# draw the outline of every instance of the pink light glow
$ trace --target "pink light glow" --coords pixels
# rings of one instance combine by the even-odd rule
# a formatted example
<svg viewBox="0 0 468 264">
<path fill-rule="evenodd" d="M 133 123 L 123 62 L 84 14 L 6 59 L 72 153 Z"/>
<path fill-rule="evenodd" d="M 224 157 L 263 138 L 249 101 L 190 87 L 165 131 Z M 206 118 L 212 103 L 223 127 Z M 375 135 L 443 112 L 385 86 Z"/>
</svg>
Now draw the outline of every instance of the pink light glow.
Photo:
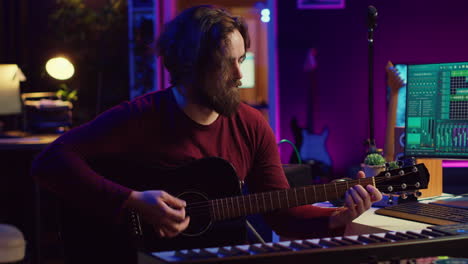
<svg viewBox="0 0 468 264">
<path fill-rule="evenodd" d="M 444 160 L 442 163 L 442 167 L 445 168 L 461 168 L 465 167 L 468 168 L 468 161 L 464 160 Z"/>
</svg>

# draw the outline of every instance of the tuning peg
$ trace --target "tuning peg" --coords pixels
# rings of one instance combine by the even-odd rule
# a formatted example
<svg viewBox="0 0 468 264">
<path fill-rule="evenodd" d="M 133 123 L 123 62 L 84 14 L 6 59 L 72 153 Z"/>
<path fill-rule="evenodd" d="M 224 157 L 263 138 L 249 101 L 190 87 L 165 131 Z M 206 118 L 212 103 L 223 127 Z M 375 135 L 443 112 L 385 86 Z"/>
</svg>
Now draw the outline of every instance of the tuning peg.
<svg viewBox="0 0 468 264">
<path fill-rule="evenodd" d="M 404 192 L 400 194 L 400 198 L 405 200 L 406 198 L 407 200 L 408 196 L 406 192 Z"/>
<path fill-rule="evenodd" d="M 422 193 L 419 191 L 415 191 L 414 194 L 414 196 L 418 198 L 421 197 Z"/>
</svg>

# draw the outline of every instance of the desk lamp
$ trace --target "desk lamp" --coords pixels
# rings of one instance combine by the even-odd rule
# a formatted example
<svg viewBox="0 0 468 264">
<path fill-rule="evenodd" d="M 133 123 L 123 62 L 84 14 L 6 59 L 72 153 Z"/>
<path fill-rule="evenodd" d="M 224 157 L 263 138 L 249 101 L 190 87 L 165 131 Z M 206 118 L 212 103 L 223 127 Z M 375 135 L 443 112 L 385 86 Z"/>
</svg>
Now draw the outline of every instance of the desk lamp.
<svg viewBox="0 0 468 264">
<path fill-rule="evenodd" d="M 75 70 L 73 64 L 67 59 L 63 57 L 56 57 L 48 60 L 45 67 L 48 74 L 54 78 L 60 80 L 66 80 L 70 78 L 74 75 Z"/>
<path fill-rule="evenodd" d="M 64 81 L 69 79 L 74 75 L 75 69 L 72 63 L 67 59 L 63 57 L 55 57 L 48 60 L 45 66 L 46 72 L 53 78 L 62 82 L 59 89 L 56 93 L 52 92 L 29 93 L 22 95 L 25 106 L 25 116 L 24 120 L 28 120 L 28 129 L 37 133 L 50 132 L 54 133 L 61 132 L 67 127 L 71 126 L 71 110 L 73 107 L 72 100 L 77 100 L 76 91 L 68 88 Z M 54 99 L 56 96 L 59 100 Z"/>
<path fill-rule="evenodd" d="M 46 70 L 49 75 L 54 78 L 58 80 L 62 80 L 62 81 L 70 79 L 74 75 L 75 69 L 73 64 L 67 59 L 63 57 L 55 57 L 48 60 L 46 64 Z M 67 101 L 72 101 L 77 99 L 76 90 L 70 90 L 66 84 L 60 84 L 60 88 L 57 92 L 57 97 L 62 100 Z"/>
</svg>

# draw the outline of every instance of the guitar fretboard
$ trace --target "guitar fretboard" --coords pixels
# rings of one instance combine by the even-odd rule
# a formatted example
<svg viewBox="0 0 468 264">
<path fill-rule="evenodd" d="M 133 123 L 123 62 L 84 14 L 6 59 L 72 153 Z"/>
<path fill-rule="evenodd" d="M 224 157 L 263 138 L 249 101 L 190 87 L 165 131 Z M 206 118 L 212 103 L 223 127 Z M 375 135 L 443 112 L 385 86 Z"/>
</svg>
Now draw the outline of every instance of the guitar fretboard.
<svg viewBox="0 0 468 264">
<path fill-rule="evenodd" d="M 336 182 L 327 184 L 314 185 L 296 188 L 280 190 L 269 192 L 264 192 L 240 196 L 218 199 L 209 201 L 210 214 L 213 220 L 221 220 L 230 219 L 242 216 L 273 211 L 279 209 L 283 209 L 330 200 L 335 200 L 343 196 L 348 189 L 355 185 L 361 185 L 365 186 L 370 184 L 375 186 L 375 180 L 373 176 L 368 178 L 361 178 L 356 180 Z"/>
</svg>

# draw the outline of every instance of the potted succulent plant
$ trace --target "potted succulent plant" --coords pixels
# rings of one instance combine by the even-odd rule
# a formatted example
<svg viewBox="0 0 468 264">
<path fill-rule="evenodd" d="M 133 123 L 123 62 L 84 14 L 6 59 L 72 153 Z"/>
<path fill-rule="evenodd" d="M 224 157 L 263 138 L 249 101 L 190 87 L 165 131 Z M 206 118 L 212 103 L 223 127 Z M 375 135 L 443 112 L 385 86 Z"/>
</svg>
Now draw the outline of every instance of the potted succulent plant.
<svg viewBox="0 0 468 264">
<path fill-rule="evenodd" d="M 364 161 L 361 165 L 361 167 L 367 177 L 370 177 L 375 176 L 380 173 L 380 172 L 385 170 L 386 166 L 386 161 L 384 157 L 381 154 L 377 153 L 370 153 L 365 157 Z"/>
</svg>

